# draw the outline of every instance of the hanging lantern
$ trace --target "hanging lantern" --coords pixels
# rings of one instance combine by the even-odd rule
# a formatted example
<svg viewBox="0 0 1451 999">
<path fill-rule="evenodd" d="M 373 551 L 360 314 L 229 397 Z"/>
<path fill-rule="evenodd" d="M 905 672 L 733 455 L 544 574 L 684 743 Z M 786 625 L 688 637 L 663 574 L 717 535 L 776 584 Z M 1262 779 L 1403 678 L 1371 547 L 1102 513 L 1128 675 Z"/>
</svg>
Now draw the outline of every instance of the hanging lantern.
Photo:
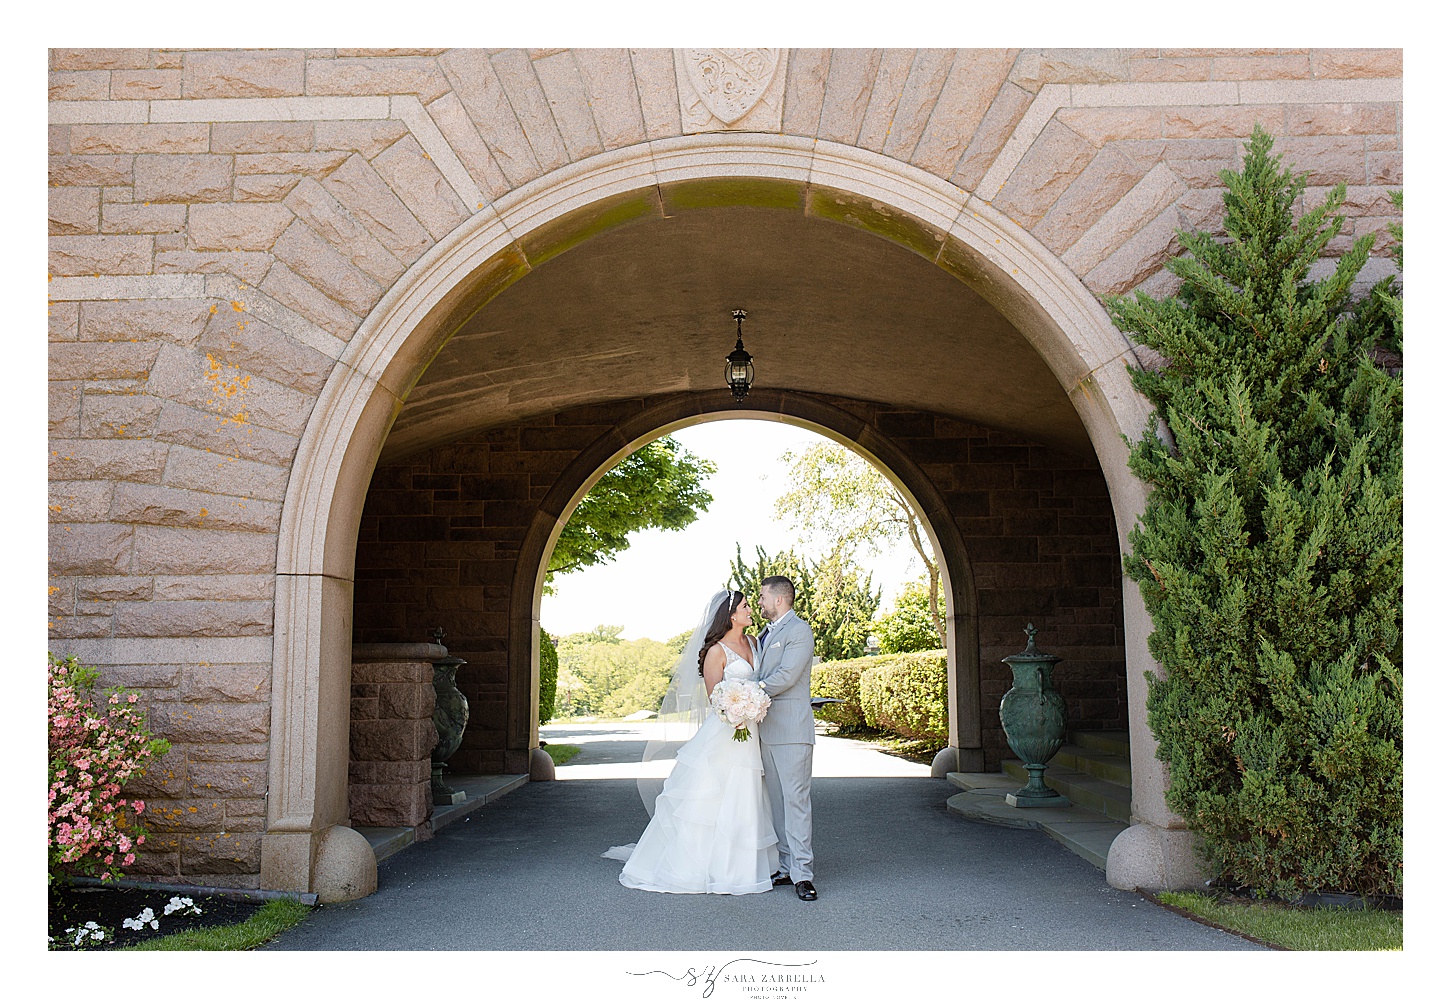
<svg viewBox="0 0 1451 999">
<path fill-rule="evenodd" d="M 743 403 L 747 395 L 754 378 L 752 355 L 744 349 L 741 337 L 741 323 L 746 314 L 745 310 L 734 310 L 732 314 L 737 324 L 737 342 L 735 348 L 726 358 L 725 379 L 736 403 Z"/>
</svg>

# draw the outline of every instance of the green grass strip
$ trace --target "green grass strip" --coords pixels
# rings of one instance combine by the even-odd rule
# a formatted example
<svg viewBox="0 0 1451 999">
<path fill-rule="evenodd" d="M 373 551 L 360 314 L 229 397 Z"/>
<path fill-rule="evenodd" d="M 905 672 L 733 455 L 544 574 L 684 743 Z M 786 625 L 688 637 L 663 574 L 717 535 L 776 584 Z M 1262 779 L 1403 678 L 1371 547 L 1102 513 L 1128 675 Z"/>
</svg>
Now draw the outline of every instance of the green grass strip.
<svg viewBox="0 0 1451 999">
<path fill-rule="evenodd" d="M 237 951 L 253 949 L 303 921 L 311 911 L 309 907 L 293 899 L 276 899 L 263 904 L 257 912 L 243 922 L 231 925 L 190 929 L 119 949 L 126 951 Z"/>
<path fill-rule="evenodd" d="M 1244 902 L 1221 902 L 1212 896 L 1195 892 L 1162 892 L 1156 896 L 1162 902 L 1185 910 L 1208 923 L 1293 951 L 1378 951 L 1403 949 L 1403 919 L 1401 913 L 1370 910 L 1355 910 L 1331 907 L 1301 908 L 1268 901 Z"/>
<path fill-rule="evenodd" d="M 581 751 L 580 746 L 548 744 L 542 747 L 551 758 L 556 766 L 566 763 Z"/>
</svg>

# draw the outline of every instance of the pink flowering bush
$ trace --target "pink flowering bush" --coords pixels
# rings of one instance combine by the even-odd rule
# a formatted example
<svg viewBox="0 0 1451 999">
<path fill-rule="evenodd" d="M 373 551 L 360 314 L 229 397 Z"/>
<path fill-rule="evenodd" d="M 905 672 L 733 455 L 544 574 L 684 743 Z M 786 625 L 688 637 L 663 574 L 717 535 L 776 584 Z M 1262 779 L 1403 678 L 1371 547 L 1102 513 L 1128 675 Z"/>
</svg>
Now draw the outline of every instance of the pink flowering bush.
<svg viewBox="0 0 1451 999">
<path fill-rule="evenodd" d="M 50 875 L 83 874 L 110 880 L 135 861 L 135 847 L 146 840 L 139 818 L 145 807 L 143 800 L 122 798 L 122 789 L 128 780 L 144 772 L 148 761 L 169 751 L 169 742 L 151 736 L 136 694 L 114 687 L 98 697 L 93 690 L 99 672 L 80 665 L 72 656 L 61 660 L 50 654 L 48 672 L 49 768 L 48 846 Z"/>
</svg>

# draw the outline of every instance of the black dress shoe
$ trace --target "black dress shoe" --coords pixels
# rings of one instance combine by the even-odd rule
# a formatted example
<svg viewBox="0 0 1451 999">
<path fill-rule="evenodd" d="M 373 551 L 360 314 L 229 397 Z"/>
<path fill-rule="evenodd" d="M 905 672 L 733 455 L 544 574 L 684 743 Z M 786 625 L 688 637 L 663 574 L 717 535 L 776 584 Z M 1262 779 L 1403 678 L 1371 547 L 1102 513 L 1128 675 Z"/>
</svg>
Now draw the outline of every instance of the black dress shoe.
<svg viewBox="0 0 1451 999">
<path fill-rule="evenodd" d="M 816 900 L 817 893 L 812 882 L 808 880 L 804 880 L 796 884 L 796 892 L 799 898 L 806 901 Z"/>
<path fill-rule="evenodd" d="M 773 886 L 789 885 L 793 883 L 788 873 L 779 871 L 771 874 L 771 882 Z"/>
</svg>

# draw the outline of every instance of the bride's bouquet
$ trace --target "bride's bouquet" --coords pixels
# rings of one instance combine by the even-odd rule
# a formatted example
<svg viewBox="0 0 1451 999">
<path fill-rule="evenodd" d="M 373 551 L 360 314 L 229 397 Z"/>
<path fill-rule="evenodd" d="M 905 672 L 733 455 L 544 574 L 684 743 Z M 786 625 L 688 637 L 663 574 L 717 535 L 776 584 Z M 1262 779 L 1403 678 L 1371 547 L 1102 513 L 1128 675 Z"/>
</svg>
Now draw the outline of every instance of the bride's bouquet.
<svg viewBox="0 0 1451 999">
<path fill-rule="evenodd" d="M 751 737 L 746 722 L 758 722 L 763 719 L 771 701 L 760 681 L 731 678 L 724 679 L 714 687 L 709 701 L 723 722 L 736 727 L 732 737 L 735 741 L 746 741 Z"/>
</svg>

